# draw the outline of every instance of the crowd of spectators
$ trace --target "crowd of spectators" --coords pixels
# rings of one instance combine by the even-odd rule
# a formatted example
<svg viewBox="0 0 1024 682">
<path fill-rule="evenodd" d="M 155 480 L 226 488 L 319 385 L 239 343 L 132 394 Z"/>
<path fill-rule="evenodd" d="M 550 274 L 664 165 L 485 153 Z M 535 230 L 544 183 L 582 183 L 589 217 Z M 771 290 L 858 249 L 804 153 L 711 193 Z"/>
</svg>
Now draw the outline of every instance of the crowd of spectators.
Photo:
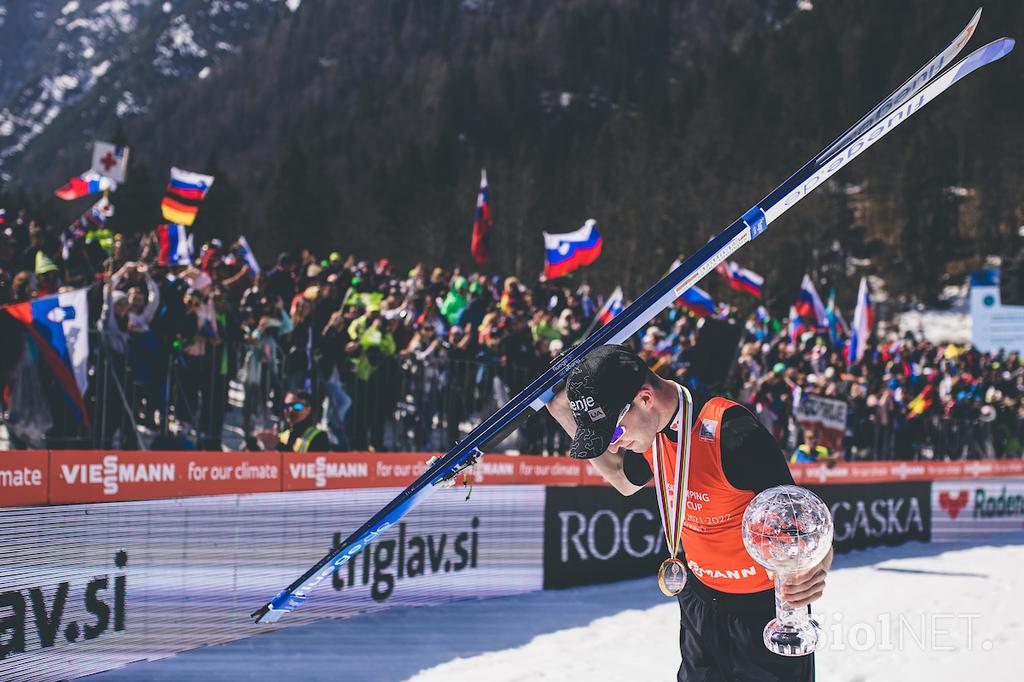
<svg viewBox="0 0 1024 682">
<path fill-rule="evenodd" d="M 82 229 L 58 235 L 20 215 L 8 224 L 0 240 L 0 302 L 27 300 L 66 288 L 88 286 L 94 334 L 88 395 L 89 427 L 70 418 L 32 362 L 20 336 L 8 341 L 6 423 L 12 446 L 185 447 L 221 449 L 226 422 L 235 422 L 242 447 L 257 449 L 280 424 L 285 394 L 300 391 L 311 396 L 332 448 L 341 450 L 446 449 L 479 419 L 506 401 L 591 328 L 602 301 L 585 285 L 519 279 L 422 264 L 401 271 L 385 258 L 372 262 L 347 254 L 283 253 L 260 271 L 243 245 L 212 240 L 200 246 L 191 264 L 162 264 L 156 235 L 126 236 Z M 761 313 L 742 318 L 734 307 L 718 316 L 744 328 L 729 378 L 712 386 L 702 384 L 693 362 L 702 320 L 679 305 L 669 308 L 630 341 L 660 374 L 682 381 L 695 390 L 724 392 L 752 409 L 787 448 L 798 446 L 803 437 L 792 410 L 803 395 L 814 393 L 844 400 L 849 408 L 842 455 L 847 458 L 996 457 L 1020 456 L 1024 411 L 1024 368 L 1016 354 L 983 354 L 972 349 L 906 338 L 872 344 L 862 362 L 848 368 L 840 345 L 824 328 L 790 339 L 785 322 Z M 563 454 L 569 441 L 550 418 L 541 413 L 519 432 L 515 448 L 530 453 Z"/>
</svg>

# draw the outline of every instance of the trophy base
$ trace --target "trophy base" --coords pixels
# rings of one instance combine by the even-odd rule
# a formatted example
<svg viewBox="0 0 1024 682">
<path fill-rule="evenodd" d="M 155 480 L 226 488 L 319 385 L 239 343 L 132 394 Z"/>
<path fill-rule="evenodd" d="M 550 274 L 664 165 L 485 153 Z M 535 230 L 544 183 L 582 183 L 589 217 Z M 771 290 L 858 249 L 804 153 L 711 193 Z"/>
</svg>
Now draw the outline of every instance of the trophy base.
<svg viewBox="0 0 1024 682">
<path fill-rule="evenodd" d="M 784 624 L 777 619 L 773 619 L 766 626 L 763 632 L 764 644 L 769 650 L 778 655 L 794 657 L 807 655 L 814 652 L 819 644 L 823 639 L 823 630 L 815 620 L 809 619 L 793 624 Z"/>
</svg>

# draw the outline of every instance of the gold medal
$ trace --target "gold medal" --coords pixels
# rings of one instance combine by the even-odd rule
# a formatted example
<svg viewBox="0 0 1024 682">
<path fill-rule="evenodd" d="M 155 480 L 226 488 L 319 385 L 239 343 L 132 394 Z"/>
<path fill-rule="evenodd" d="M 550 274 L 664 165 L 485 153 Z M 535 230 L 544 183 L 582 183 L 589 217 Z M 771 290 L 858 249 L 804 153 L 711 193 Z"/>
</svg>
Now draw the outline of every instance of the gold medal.
<svg viewBox="0 0 1024 682">
<path fill-rule="evenodd" d="M 682 561 L 676 558 L 669 558 L 664 561 L 658 571 L 658 580 L 660 589 L 666 596 L 670 597 L 678 595 L 684 589 L 686 582 L 686 572 L 685 567 Z"/>
</svg>

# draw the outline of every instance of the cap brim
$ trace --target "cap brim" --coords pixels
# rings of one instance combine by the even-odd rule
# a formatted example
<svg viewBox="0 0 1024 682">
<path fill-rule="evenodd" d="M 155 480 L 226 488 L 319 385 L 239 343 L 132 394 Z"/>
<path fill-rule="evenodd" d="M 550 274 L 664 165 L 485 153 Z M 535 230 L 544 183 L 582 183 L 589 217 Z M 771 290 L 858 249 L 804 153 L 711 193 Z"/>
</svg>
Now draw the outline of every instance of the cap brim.
<svg viewBox="0 0 1024 682">
<path fill-rule="evenodd" d="M 608 429 L 598 429 L 591 426 L 578 428 L 570 449 L 570 457 L 577 459 L 592 459 L 600 456 L 608 449 L 615 427 L 614 423 L 609 421 Z"/>
</svg>

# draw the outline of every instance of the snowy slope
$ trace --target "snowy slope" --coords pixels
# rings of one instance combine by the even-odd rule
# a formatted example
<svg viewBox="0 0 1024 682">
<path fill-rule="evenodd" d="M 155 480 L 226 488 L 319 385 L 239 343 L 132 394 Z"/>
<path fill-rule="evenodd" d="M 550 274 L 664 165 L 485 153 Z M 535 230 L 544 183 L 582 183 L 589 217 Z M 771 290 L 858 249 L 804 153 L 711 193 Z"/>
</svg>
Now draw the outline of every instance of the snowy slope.
<svg viewBox="0 0 1024 682">
<path fill-rule="evenodd" d="M 674 679 L 678 660 L 678 605 L 662 597 L 652 579 L 424 608 L 397 608 L 344 620 L 322 621 L 105 673 L 88 679 L 184 682 L 214 679 L 391 680 L 458 682 L 665 680 Z M 830 641 L 816 657 L 819 682 L 929 682 L 983 674 L 986 679 L 1019 679 L 1019 652 L 1024 646 L 1024 571 L 1024 535 L 1017 534 L 1004 541 L 977 545 L 913 543 L 896 548 L 879 548 L 837 557 L 824 600 L 816 608 Z"/>
<path fill-rule="evenodd" d="M 1018 570 L 1024 558 L 1023 545 L 990 546 L 956 549 L 950 545 L 913 544 L 899 548 L 871 550 L 838 557 L 823 600 L 815 609 L 830 641 L 816 656 L 817 679 L 825 682 L 930 681 L 959 679 L 983 671 L 988 679 L 1019 679 L 1019 653 L 1024 643 L 1024 574 Z M 626 610 L 579 627 L 537 636 L 524 646 L 456 660 L 428 669 L 410 679 L 415 682 L 462 682 L 486 678 L 495 682 L 518 680 L 671 680 L 678 663 L 678 608 L 673 602 L 642 610 Z"/>
<path fill-rule="evenodd" d="M 142 112 L 156 99 L 187 79 L 206 77 L 219 56 L 231 52 L 274 19 L 296 10 L 302 0 L 0 0 L 0 177 L 9 180 L 21 157 L 45 136 L 59 137 L 56 144 L 45 145 L 52 151 L 73 141 L 85 146 L 96 130 L 110 129 L 110 123 Z"/>
</svg>

